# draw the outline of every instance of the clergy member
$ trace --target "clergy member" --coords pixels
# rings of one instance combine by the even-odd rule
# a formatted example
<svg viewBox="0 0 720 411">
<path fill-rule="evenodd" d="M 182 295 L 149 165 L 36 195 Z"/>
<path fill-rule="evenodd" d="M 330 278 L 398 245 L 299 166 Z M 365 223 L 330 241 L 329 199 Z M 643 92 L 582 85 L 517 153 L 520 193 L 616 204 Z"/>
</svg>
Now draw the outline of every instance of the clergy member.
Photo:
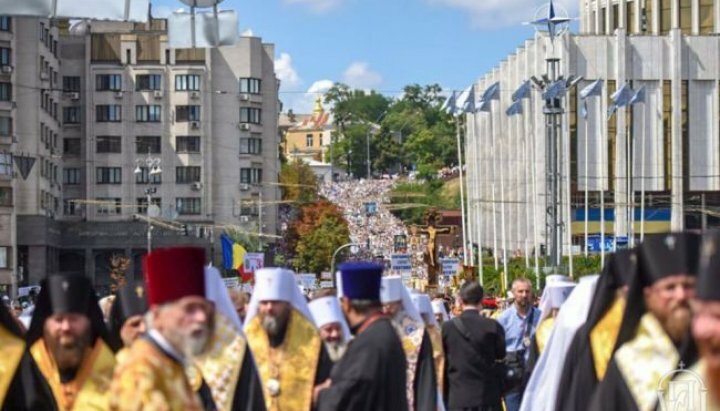
<svg viewBox="0 0 720 411">
<path fill-rule="evenodd" d="M 432 304 L 428 294 L 413 293 L 411 296 L 412 300 L 423 320 L 426 332 L 430 339 L 432 346 L 434 363 L 439 392 L 443 391 L 443 382 L 445 358 L 443 347 L 442 336 L 440 327 L 435 317 Z"/>
<path fill-rule="evenodd" d="M 620 250 L 608 256 L 604 268 L 594 292 L 586 321 L 576 332 L 566 354 L 556 396 L 555 411 L 572 411 L 586 409 L 599 382 L 603 379 L 610 360 L 614 352 L 617 337 L 622 321 L 628 284 L 637 273 L 637 257 L 636 250 Z"/>
<path fill-rule="evenodd" d="M 6 411 L 19 410 L 53 410 L 57 408 L 50 388 L 39 371 L 36 365 L 27 351 L 20 327 L 4 304 L 0 303 L 0 349 L 2 353 L 0 357 L 0 410 Z"/>
<path fill-rule="evenodd" d="M 312 409 L 313 391 L 315 387 L 327 379 L 332 367 L 332 362 L 324 347 L 318 331 L 314 324 L 305 298 L 297 285 L 294 272 L 279 268 L 265 268 L 255 271 L 255 288 L 249 304 L 244 329 L 256 362 L 263 387 L 266 407 L 272 411 L 306 411 Z"/>
<path fill-rule="evenodd" d="M 26 337 L 30 352 L 40 371 L 49 385 L 58 408 L 64 410 L 108 409 L 108 398 L 107 394 L 115 365 L 115 357 L 108 344 L 109 337 L 95 293 L 88 278 L 78 275 L 51 275 L 41 283 L 41 290 L 31 324 Z"/>
<path fill-rule="evenodd" d="M 445 301 L 441 299 L 435 299 L 431 301 L 432 305 L 433 313 L 437 323 L 441 326 L 445 322 L 450 320 L 448 312 Z"/>
<path fill-rule="evenodd" d="M 380 293 L 382 266 L 376 263 L 344 263 L 340 268 L 338 285 L 341 296 L 341 307 L 355 337 L 350 343 L 346 353 L 335 366 L 329 380 L 329 386 L 320 386 L 316 391 L 318 411 L 407 411 L 406 380 L 406 361 L 402 344 L 390 321 L 382 312 Z"/>
<path fill-rule="evenodd" d="M 309 308 L 330 357 L 333 362 L 338 362 L 344 353 L 351 338 L 351 333 L 342 312 L 338 299 L 334 296 L 327 296 L 314 299 L 309 304 Z"/>
<path fill-rule="evenodd" d="M 145 333 L 146 329 L 144 316 L 148 308 L 144 283 L 140 282 L 130 282 L 119 288 L 110 311 L 108 325 L 111 340 L 117 353 L 118 361 L 127 353 L 127 350 L 135 340 Z"/>
<path fill-rule="evenodd" d="M 207 348 L 199 355 L 193 357 L 192 365 L 187 368 L 192 387 L 201 388 L 204 381 L 209 387 L 212 395 L 213 403 L 218 411 L 265 410 L 262 388 L 254 361 L 242 329 L 242 325 L 232 300 L 218 270 L 213 267 L 205 267 L 205 282 L 206 298 L 215 305 L 212 333 Z"/>
<path fill-rule="evenodd" d="M 596 390 L 590 404 L 589 410 L 652 410 L 656 409 L 661 377 L 676 369 L 680 363 L 690 364 L 694 359 L 694 344 L 688 345 L 691 316 L 690 301 L 694 295 L 695 283 L 700 247 L 700 235 L 693 233 L 676 233 L 647 237 L 638 249 L 638 272 L 629 289 L 626 308 L 616 343 L 617 349 L 608 367 L 605 377 Z"/>
<path fill-rule="evenodd" d="M 435 411 L 437 407 L 437 381 L 433 359 L 433 350 L 431 340 L 426 332 L 423 320 L 412 301 L 409 293 L 399 276 L 388 276 L 382 278 L 381 297 L 384 312 L 389 315 L 404 347 L 408 364 L 407 371 L 407 385 L 406 392 L 410 409 L 420 411 Z"/>
<path fill-rule="evenodd" d="M 149 311 L 146 316 L 148 332 L 132 344 L 125 360 L 116 371 L 111 389 L 111 410 L 126 410 L 159 409 L 175 411 L 185 410 L 196 411 L 214 407 L 209 388 L 201 382 L 200 397 L 186 378 L 185 367 L 189 366 L 192 358 L 206 350 L 212 327 L 213 305 L 205 299 L 204 249 L 192 247 L 178 247 L 165 249 L 156 249 L 146 257 L 144 263 L 146 288 Z"/>
<path fill-rule="evenodd" d="M 568 276 L 560 275 L 550 275 L 546 277 L 546 284 L 541 297 L 539 306 L 540 312 L 540 317 L 536 331 L 531 340 L 527 367 L 528 371 L 528 378 L 544 349 L 554 327 L 554 323 L 561 306 L 565 302 L 576 285 Z"/>
</svg>

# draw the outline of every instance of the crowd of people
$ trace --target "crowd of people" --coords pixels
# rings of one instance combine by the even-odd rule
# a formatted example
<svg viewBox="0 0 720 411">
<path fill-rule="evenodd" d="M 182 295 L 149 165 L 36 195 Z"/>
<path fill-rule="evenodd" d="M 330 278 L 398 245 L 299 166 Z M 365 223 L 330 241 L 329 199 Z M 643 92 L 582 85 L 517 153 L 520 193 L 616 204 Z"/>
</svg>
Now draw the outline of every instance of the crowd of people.
<svg viewBox="0 0 720 411">
<path fill-rule="evenodd" d="M 256 271 L 252 295 L 227 287 L 217 270 L 207 266 L 203 248 L 183 247 L 155 250 L 144 259 L 144 281 L 123 284 L 109 300 L 99 301 L 88 277 L 56 273 L 43 280 L 28 327 L 4 303 L 0 309 L 0 410 L 413 410 L 424 411 L 447 410 L 717 410 L 720 403 L 720 233 L 679 233 L 650 236 L 636 248 L 610 255 L 601 274 L 583 277 L 577 282 L 563 275 L 548 275 L 538 300 L 529 280 L 517 277 L 511 284 L 512 299 L 499 307 L 491 305 L 480 283 L 468 279 L 459 286 L 428 294 L 406 287 L 401 276 L 389 275 L 381 264 L 360 262 L 342 263 L 336 275 L 337 288 L 316 289 L 304 295 L 295 272 L 282 268 L 266 268 Z"/>
<path fill-rule="evenodd" d="M 320 194 L 341 208 L 349 225 L 350 235 L 352 242 L 360 244 L 368 244 L 375 255 L 387 257 L 395 253 L 394 240 L 396 235 L 407 235 L 407 231 L 403 223 L 388 210 L 386 206 L 389 202 L 389 195 L 394 184 L 392 179 L 374 179 L 354 181 L 326 183 L 321 186 Z"/>
</svg>

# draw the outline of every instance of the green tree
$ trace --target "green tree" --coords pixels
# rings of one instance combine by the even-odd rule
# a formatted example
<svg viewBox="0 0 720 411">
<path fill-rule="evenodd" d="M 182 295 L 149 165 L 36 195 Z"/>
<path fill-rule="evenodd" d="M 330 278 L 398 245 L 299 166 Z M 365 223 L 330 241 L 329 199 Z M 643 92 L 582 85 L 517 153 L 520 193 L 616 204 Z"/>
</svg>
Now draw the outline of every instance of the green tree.
<svg viewBox="0 0 720 411">
<path fill-rule="evenodd" d="M 282 165 L 279 179 L 282 196 L 282 200 L 290 202 L 301 203 L 307 203 L 317 200 L 318 185 L 318 181 L 310 166 L 301 160 L 297 159 L 289 163 Z"/>
<path fill-rule="evenodd" d="M 339 247 L 349 242 L 349 228 L 341 210 L 333 204 L 325 200 L 320 200 L 306 205 L 301 208 L 296 219 L 290 223 L 287 236 L 289 248 L 294 251 L 291 263 L 295 270 L 299 272 L 319 273 L 329 270 L 333 253 Z"/>
</svg>

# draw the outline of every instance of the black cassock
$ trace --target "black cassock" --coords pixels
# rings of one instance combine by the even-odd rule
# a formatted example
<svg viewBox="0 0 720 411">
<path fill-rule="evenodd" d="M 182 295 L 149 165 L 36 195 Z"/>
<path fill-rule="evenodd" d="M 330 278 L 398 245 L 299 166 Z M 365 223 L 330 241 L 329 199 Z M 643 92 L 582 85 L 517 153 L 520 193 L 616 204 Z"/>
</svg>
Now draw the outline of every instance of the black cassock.
<svg viewBox="0 0 720 411">
<path fill-rule="evenodd" d="M 578 329 L 567 352 L 561 378 L 558 385 L 558 393 L 556 397 L 556 404 L 555 411 L 567 411 L 586 410 L 589 406 L 592 395 L 599 384 L 592 355 L 589 337 L 590 326 L 586 324 Z"/>
<path fill-rule="evenodd" d="M 331 374 L 332 385 L 319 393 L 317 410 L 322 411 L 408 411 L 406 391 L 406 358 L 399 338 L 389 319 L 382 318 L 374 321 L 351 341 L 346 352 L 334 368 Z M 436 387 L 431 392 L 436 393 Z"/>
<path fill-rule="evenodd" d="M 57 406 L 55 402 L 50 388 L 32 359 L 27 349 L 23 354 L 6 393 L 4 402 L 0 406 L 1 411 L 37 410 L 41 411 L 48 410 L 56 410 Z M 0 306 L 0 327 L 3 327 L 18 338 L 22 338 L 20 329 L 4 306 Z"/>
<path fill-rule="evenodd" d="M 419 355 L 415 378 L 413 386 L 414 391 L 415 411 L 436 411 L 438 395 L 437 386 L 437 380 L 434 365 L 432 344 L 427 332 L 424 332 Z"/>
<path fill-rule="evenodd" d="M 615 411 L 619 410 L 626 411 L 634 411 L 639 409 L 614 359 L 610 361 L 605 377 L 602 382 L 598 386 L 589 402 L 587 409 L 591 411 L 602 411 L 600 410 Z"/>
</svg>

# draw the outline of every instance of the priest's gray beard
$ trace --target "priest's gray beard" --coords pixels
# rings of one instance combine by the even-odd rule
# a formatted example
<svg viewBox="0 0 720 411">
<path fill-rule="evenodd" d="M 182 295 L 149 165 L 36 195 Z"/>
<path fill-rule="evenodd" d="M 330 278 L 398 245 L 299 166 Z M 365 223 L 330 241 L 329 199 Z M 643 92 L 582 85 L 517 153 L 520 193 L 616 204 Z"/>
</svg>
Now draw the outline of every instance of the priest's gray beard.
<svg viewBox="0 0 720 411">
<path fill-rule="evenodd" d="M 346 344 L 342 342 L 326 342 L 325 345 L 329 356 L 332 361 L 335 362 L 339 361 L 344 354 L 347 348 Z"/>
<path fill-rule="evenodd" d="M 276 316 L 266 315 L 262 316 L 261 320 L 261 324 L 262 328 L 266 331 L 269 337 L 275 337 L 283 333 L 287 324 L 289 314 L 279 314 Z"/>
</svg>

